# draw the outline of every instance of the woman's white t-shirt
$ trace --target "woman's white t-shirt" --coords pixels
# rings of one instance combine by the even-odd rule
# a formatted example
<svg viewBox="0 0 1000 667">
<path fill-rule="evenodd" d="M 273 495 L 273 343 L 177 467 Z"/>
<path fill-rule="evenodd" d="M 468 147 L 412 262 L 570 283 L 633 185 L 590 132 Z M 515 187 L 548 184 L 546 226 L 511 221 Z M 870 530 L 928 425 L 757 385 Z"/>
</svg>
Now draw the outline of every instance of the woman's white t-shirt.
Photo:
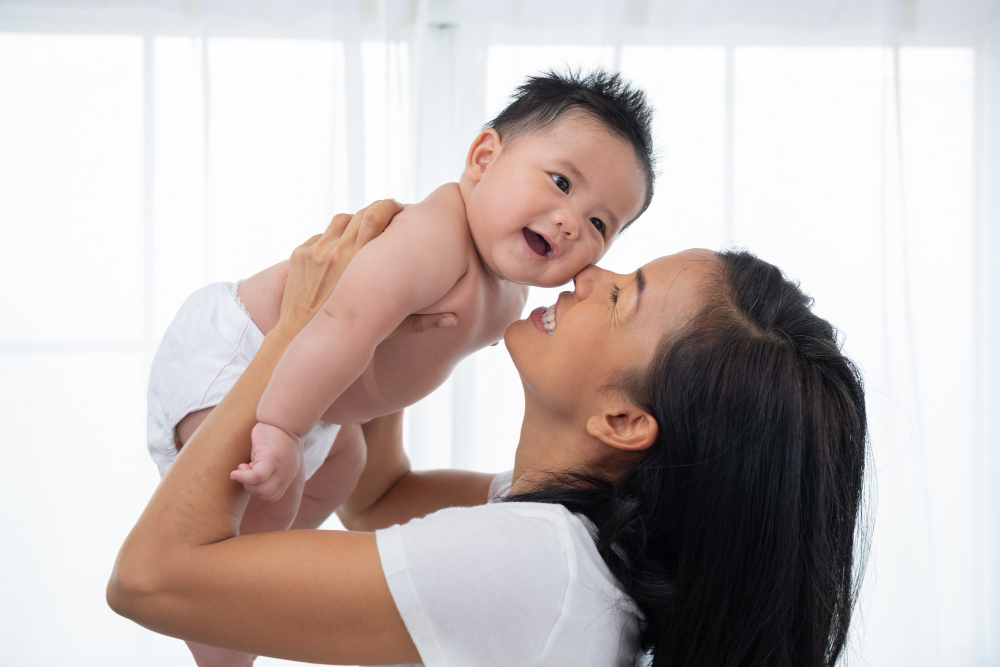
<svg viewBox="0 0 1000 667">
<path fill-rule="evenodd" d="M 620 589 L 594 545 L 591 522 L 560 505 L 513 502 L 441 510 L 423 518 L 375 532 L 379 556 L 392 596 L 426 667 L 500 667 L 565 665 L 610 667 L 637 663 L 638 616 L 633 602 Z M 491 487 L 491 497 L 502 495 L 510 488 L 510 473 L 506 473 L 506 485 L 499 474 Z"/>
</svg>

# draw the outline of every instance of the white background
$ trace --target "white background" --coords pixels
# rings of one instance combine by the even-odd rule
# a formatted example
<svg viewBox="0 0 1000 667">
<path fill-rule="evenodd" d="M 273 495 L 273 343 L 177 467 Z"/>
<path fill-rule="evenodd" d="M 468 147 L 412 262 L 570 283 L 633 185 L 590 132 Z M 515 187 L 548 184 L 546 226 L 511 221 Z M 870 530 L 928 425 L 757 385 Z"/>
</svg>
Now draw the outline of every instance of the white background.
<svg viewBox="0 0 1000 667">
<path fill-rule="evenodd" d="M 104 604 L 104 587 L 118 547 L 158 480 L 145 447 L 145 375 L 160 335 L 187 294 L 209 281 L 240 279 L 281 259 L 338 211 L 351 211 L 379 196 L 412 201 L 459 174 L 468 143 L 525 75 L 560 66 L 616 68 L 646 89 L 655 108 L 660 177 L 651 209 L 616 244 L 601 265 L 621 272 L 686 247 L 742 245 L 781 267 L 816 299 L 816 310 L 842 330 L 846 350 L 866 372 L 873 452 L 875 527 L 866 583 L 849 661 L 877 665 L 1000 665 L 1000 587 L 996 573 L 1000 543 L 996 400 L 998 286 L 993 254 L 1000 249 L 1000 28 L 997 2 L 809 2 L 795 8 L 760 0 L 708 10 L 701 3 L 625 2 L 379 2 L 187 3 L 164 0 L 146 3 L 0 3 L 0 419 L 6 472 L 0 494 L 0 665 L 189 665 L 185 647 L 116 617 Z M 522 405 L 519 381 L 501 344 L 468 358 L 440 390 L 408 412 L 406 443 L 416 467 L 510 468 Z M 552 303 L 558 290 L 537 290 L 527 308 Z"/>
</svg>

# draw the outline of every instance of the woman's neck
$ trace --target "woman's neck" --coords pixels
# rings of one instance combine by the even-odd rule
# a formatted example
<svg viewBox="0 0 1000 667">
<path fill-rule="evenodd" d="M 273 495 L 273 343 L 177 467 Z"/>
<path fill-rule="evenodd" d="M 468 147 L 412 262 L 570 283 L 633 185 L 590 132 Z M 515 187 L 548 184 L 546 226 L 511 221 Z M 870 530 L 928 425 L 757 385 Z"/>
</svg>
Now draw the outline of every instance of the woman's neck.
<svg viewBox="0 0 1000 667">
<path fill-rule="evenodd" d="M 549 473 L 572 471 L 584 472 L 597 457 L 599 444 L 587 433 L 584 425 L 567 421 L 530 405 L 526 402 L 525 412 L 515 457 L 511 493 L 522 493 L 545 485 L 549 480 Z"/>
</svg>

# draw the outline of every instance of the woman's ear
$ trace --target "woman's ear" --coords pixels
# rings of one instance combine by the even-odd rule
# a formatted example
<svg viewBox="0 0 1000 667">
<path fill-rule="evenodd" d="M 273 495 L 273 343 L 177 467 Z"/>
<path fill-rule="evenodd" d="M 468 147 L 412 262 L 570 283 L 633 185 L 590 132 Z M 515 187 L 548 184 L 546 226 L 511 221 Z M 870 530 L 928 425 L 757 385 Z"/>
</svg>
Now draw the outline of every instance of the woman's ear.
<svg viewBox="0 0 1000 667">
<path fill-rule="evenodd" d="M 490 127 L 480 132 L 471 144 L 466 160 L 465 175 L 473 182 L 479 182 L 490 163 L 499 155 L 501 142 L 498 132 Z"/>
<path fill-rule="evenodd" d="M 658 425 L 652 415 L 643 409 L 630 405 L 623 405 L 616 408 L 605 409 L 589 418 L 587 424 L 588 433 L 611 447 L 626 451 L 640 451 L 648 448 L 655 442 L 658 435 Z"/>
</svg>

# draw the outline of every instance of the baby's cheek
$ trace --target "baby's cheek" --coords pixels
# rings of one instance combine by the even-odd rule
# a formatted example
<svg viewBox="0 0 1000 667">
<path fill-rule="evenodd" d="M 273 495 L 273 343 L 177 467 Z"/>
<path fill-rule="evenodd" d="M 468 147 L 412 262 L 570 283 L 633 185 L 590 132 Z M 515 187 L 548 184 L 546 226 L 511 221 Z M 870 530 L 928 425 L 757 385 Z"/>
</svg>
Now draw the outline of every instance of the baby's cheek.
<svg viewBox="0 0 1000 667">
<path fill-rule="evenodd" d="M 571 256 L 568 255 L 555 261 L 560 265 L 554 268 L 553 276 L 553 286 L 563 285 L 573 279 L 577 274 L 588 266 L 596 262 L 600 258 L 592 253 L 579 252 Z"/>
</svg>

